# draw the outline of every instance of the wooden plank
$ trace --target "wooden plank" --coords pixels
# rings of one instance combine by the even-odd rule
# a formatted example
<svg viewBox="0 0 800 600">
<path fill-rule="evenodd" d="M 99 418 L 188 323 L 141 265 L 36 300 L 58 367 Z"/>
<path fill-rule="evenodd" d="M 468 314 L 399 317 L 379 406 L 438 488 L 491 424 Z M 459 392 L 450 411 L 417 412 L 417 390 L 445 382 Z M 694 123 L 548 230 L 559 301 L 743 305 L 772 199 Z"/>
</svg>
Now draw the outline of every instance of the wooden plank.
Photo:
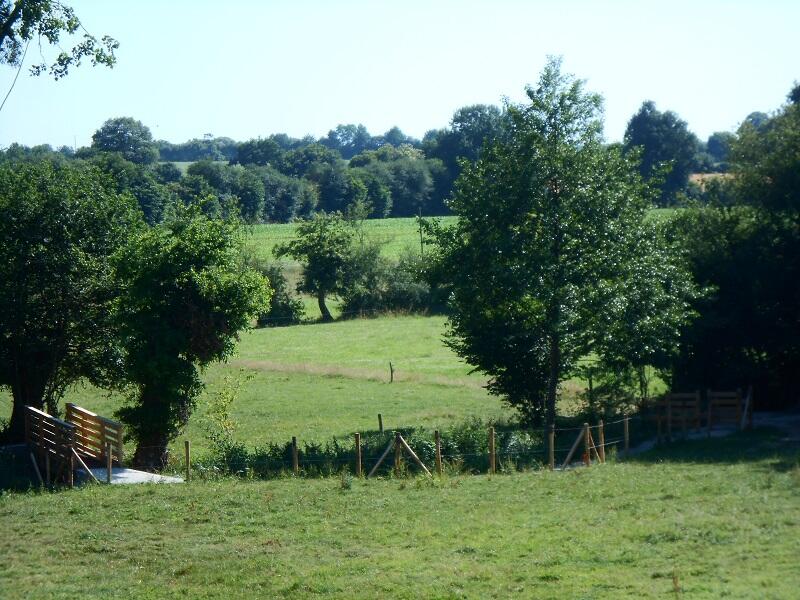
<svg viewBox="0 0 800 600">
<path fill-rule="evenodd" d="M 89 468 L 78 453 L 73 448 L 72 451 L 73 455 L 95 483 L 99 483 L 96 477 Z"/>
<path fill-rule="evenodd" d="M 424 464 L 422 462 L 400 434 L 398 434 L 400 441 L 402 445 L 412 458 L 423 470 L 426 474 L 430 476 L 431 474 Z"/>
<path fill-rule="evenodd" d="M 490 427 L 489 430 L 489 470 L 490 474 L 494 474 L 496 471 L 496 464 L 495 441 L 495 432 L 494 427 Z"/>
<path fill-rule="evenodd" d="M 548 435 L 548 460 L 549 470 L 553 472 L 555 465 L 555 424 L 551 422 Z"/>
<path fill-rule="evenodd" d="M 561 467 L 563 469 L 567 467 L 579 445 L 584 436 L 585 428 L 580 431 L 567 456 Z"/>
<path fill-rule="evenodd" d="M 371 477 L 377 470 L 380 465 L 389 453 L 394 445 L 394 440 L 390 441 L 390 442 L 381 456 L 369 473 L 368 472 L 367 478 Z"/>
<path fill-rule="evenodd" d="M 355 465 L 355 473 L 356 477 L 362 477 L 362 466 L 361 443 L 361 438 L 360 433 L 354 433 L 355 441 L 354 440 L 355 447 L 356 460 Z"/>
<path fill-rule="evenodd" d="M 436 471 L 438 475 L 442 475 L 443 470 L 442 469 L 441 441 L 439 430 L 435 430 L 434 434 L 435 440 L 435 463 Z"/>
</svg>

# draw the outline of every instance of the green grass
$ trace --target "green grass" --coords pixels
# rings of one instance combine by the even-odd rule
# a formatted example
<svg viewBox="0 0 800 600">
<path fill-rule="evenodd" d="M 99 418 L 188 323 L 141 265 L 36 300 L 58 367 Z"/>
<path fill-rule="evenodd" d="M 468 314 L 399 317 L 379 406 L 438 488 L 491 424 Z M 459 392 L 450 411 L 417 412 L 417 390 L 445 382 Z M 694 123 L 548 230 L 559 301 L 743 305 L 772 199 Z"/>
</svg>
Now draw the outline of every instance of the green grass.
<svg viewBox="0 0 800 600">
<path fill-rule="evenodd" d="M 790 452 L 772 434 L 755 432 L 724 440 L 686 444 L 652 453 L 634 462 L 593 467 L 563 473 L 535 472 L 493 476 L 446 476 L 442 478 L 399 480 L 286 479 L 269 481 L 213 480 L 173 486 L 96 486 L 56 493 L 7 494 L 0 497 L 0 595 L 6 600 L 26 598 L 364 598 L 795 598 L 800 581 L 800 469 L 796 447 Z M 708 454 L 708 443 L 717 443 L 717 453 Z"/>
<path fill-rule="evenodd" d="M 444 317 L 400 316 L 256 330 L 243 334 L 237 355 L 228 363 L 210 367 L 203 376 L 208 385 L 185 435 L 201 453 L 206 445 L 203 423 L 209 399 L 226 385 L 226 376 L 243 382 L 233 408 L 233 416 L 239 424 L 236 437 L 251 447 L 268 442 L 284 442 L 296 435 L 301 442 L 321 441 L 359 431 L 366 432 L 377 428 L 377 414 L 382 413 L 385 427 L 444 427 L 472 416 L 498 418 L 510 414 L 497 398 L 487 395 L 480 376 L 469 374 L 470 368 L 442 344 Z M 84 385 L 69 391 L 65 401 L 74 402 L 105 415 L 112 415 L 123 399 Z M 0 396 L 0 418 L 10 416 L 10 395 Z M 389 360 L 396 369 L 394 383 L 389 383 Z"/>
<path fill-rule="evenodd" d="M 419 232 L 417 223 L 415 218 L 392 218 L 390 219 L 372 219 L 364 221 L 363 228 L 365 239 L 380 244 L 384 255 L 390 258 L 398 258 L 407 248 L 419 252 Z M 297 225 L 293 223 L 282 224 L 255 225 L 250 227 L 251 234 L 248 243 L 257 256 L 272 260 L 274 247 L 280 243 L 284 243 L 294 239 Z M 455 217 L 443 217 L 443 223 L 454 223 Z"/>
</svg>

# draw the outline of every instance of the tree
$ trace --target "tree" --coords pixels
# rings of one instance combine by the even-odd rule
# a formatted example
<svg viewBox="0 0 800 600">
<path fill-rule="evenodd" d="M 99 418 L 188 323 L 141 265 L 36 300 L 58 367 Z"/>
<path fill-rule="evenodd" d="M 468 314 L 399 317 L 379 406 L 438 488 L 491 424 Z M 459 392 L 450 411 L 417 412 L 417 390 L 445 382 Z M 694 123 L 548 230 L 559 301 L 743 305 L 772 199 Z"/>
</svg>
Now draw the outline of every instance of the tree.
<svg viewBox="0 0 800 600">
<path fill-rule="evenodd" d="M 711 293 L 695 303 L 700 317 L 684 333 L 682 352 L 675 365 L 675 378 L 685 385 L 732 388 L 753 385 L 760 407 L 786 408 L 797 403 L 796 378 L 800 368 L 800 321 L 797 308 L 800 304 L 800 105 L 792 103 L 783 107 L 771 119 L 749 119 L 740 127 L 738 137 L 732 142 L 729 156 L 731 176 L 729 185 L 735 202 L 732 206 L 716 205 L 682 212 L 677 218 L 676 228 L 688 252 L 689 262 L 695 279 Z"/>
<path fill-rule="evenodd" d="M 119 289 L 113 318 L 119 323 L 119 344 L 124 349 L 123 380 L 134 388 L 128 403 L 116 412 L 138 444 L 133 460 L 136 465 L 163 466 L 167 455 L 167 445 L 187 423 L 203 385 L 197 371 L 215 361 L 225 360 L 233 352 L 239 333 L 268 305 L 271 291 L 265 279 L 253 270 L 244 267 L 242 256 L 243 239 L 237 222 L 208 218 L 197 205 L 177 206 L 170 220 L 139 233 L 116 254 L 114 262 Z"/>
<path fill-rule="evenodd" d="M 338 213 L 328 214 L 316 213 L 310 220 L 301 222 L 297 228 L 297 238 L 285 244 L 275 247 L 275 257 L 289 256 L 303 263 L 302 279 L 298 285 L 298 291 L 316 295 L 323 322 L 328 322 L 334 320 L 326 304 L 326 296 L 337 293 L 342 289 L 343 279 L 350 254 L 354 235 L 353 229 Z"/>
<path fill-rule="evenodd" d="M 235 158 L 230 161 L 234 164 L 246 165 L 251 164 L 262 166 L 270 165 L 277 166 L 282 159 L 284 152 L 276 141 L 270 138 L 258 138 L 241 143 L 236 146 L 236 153 Z"/>
<path fill-rule="evenodd" d="M 84 377 L 97 384 L 105 385 L 116 362 L 111 340 L 116 326 L 110 315 L 115 289 L 110 257 L 142 223 L 132 197 L 117 194 L 111 182 L 95 169 L 72 165 L 53 166 L 49 161 L 0 166 L 0 333 L 0 385 L 9 387 L 14 398 L 8 441 L 20 441 L 23 435 L 24 405 L 54 412 L 66 387 Z"/>
<path fill-rule="evenodd" d="M 125 159 L 138 164 L 150 164 L 156 162 L 159 157 L 157 145 L 153 142 L 152 135 L 149 129 L 139 121 L 129 117 L 121 117 L 107 120 L 100 129 L 95 132 L 92 137 L 92 148 L 100 151 L 113 152 L 119 152 Z"/>
<path fill-rule="evenodd" d="M 707 151 L 716 164 L 716 169 L 724 171 L 728 169 L 726 164 L 730 147 L 736 136 L 730 132 L 715 132 L 707 139 Z"/>
<path fill-rule="evenodd" d="M 649 234 L 645 221 L 650 200 L 634 161 L 602 142 L 601 97 L 584 92 L 582 83 L 560 73 L 560 60 L 550 59 L 536 87 L 526 88 L 530 104 L 507 106 L 507 136 L 484 149 L 478 162 L 466 166 L 458 181 L 451 206 L 458 219 L 453 227 L 429 226 L 438 247 L 432 279 L 451 285 L 451 313 L 447 343 L 466 361 L 490 377 L 488 389 L 519 409 L 525 419 L 553 422 L 560 383 L 575 373 L 580 359 L 594 353 L 603 357 L 645 361 L 656 352 L 671 353 L 677 341 L 677 326 L 687 318 L 685 297 L 688 283 L 676 261 L 664 252 L 652 255 L 658 240 L 643 245 Z M 665 314 L 658 311 L 662 306 L 672 307 Z"/>
<path fill-rule="evenodd" d="M 676 193 L 685 189 L 688 184 L 688 179 L 695 166 L 695 160 L 698 150 L 698 141 L 695 135 L 688 130 L 687 123 L 680 119 L 673 111 L 659 112 L 652 101 L 645 101 L 638 112 L 632 117 L 627 126 L 624 138 L 624 149 L 629 153 L 638 148 L 641 154 L 640 173 L 647 180 L 657 183 L 661 191 L 659 203 L 664 206 L 674 203 Z"/>
<path fill-rule="evenodd" d="M 35 76 L 48 71 L 56 80 L 66 75 L 71 67 L 78 66 L 84 58 L 88 58 L 92 65 L 102 64 L 111 67 L 117 62 L 114 52 L 119 46 L 118 42 L 109 36 L 103 36 L 99 41 L 83 29 L 82 24 L 72 8 L 56 0 L 0 0 L 0 64 L 15 66 L 21 65 L 29 43 L 36 38 L 41 49 L 42 41 L 61 50 L 55 60 L 50 64 L 45 60 L 31 67 L 31 72 Z M 68 51 L 61 49 L 62 35 L 75 35 L 79 30 L 83 30 L 82 40 Z"/>
</svg>

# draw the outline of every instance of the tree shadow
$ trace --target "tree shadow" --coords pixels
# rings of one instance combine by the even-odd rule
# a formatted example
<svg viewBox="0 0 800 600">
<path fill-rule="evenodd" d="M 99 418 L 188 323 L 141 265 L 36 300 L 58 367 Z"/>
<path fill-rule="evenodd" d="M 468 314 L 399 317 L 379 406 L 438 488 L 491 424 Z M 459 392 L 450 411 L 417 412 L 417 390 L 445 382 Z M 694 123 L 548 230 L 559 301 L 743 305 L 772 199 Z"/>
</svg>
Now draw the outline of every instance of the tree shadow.
<svg viewBox="0 0 800 600">
<path fill-rule="evenodd" d="M 763 463 L 765 467 L 783 472 L 800 467 L 800 443 L 789 440 L 786 432 L 775 428 L 766 427 L 753 430 L 736 432 L 724 437 L 680 440 L 658 445 L 652 449 L 630 457 L 627 462 L 646 463 L 650 464 L 664 462 L 677 463 L 710 464 Z"/>
</svg>

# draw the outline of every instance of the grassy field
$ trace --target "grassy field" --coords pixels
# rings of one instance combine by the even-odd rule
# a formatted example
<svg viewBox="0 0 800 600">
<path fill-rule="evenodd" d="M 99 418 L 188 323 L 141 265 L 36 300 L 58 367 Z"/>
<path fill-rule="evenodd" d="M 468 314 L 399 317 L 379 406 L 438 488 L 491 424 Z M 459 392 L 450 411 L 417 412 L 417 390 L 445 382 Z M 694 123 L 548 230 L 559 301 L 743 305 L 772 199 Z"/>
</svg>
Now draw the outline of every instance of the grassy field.
<svg viewBox="0 0 800 600">
<path fill-rule="evenodd" d="M 751 432 L 726 439 L 686 443 L 642 455 L 634 461 L 560 473 L 532 472 L 493 476 L 450 476 L 404 480 L 288 479 L 270 481 L 216 480 L 173 485 L 94 487 L 58 492 L 0 495 L 0 596 L 7 600 L 27 598 L 272 598 L 276 597 L 385 598 L 795 598 L 800 581 L 800 467 L 797 448 L 789 449 L 771 432 Z"/>
<path fill-rule="evenodd" d="M 205 445 L 203 425 L 208 399 L 232 382 L 241 381 L 239 395 L 233 406 L 233 416 L 239 424 L 236 437 L 251 446 L 272 442 L 284 442 L 294 435 L 302 441 L 321 441 L 359 431 L 366 432 L 377 428 L 377 414 L 382 413 L 386 428 L 405 426 L 443 427 L 471 416 L 498 418 L 509 414 L 498 399 L 489 396 L 482 387 L 482 377 L 469 374 L 469 367 L 442 344 L 444 317 L 403 316 L 342 321 L 333 323 L 253 330 L 243 335 L 237 354 L 229 363 L 213 366 L 203 375 L 208 387 L 185 434 L 201 452 Z M 66 399 L 109 416 L 120 404 L 122 398 L 85 386 L 68 391 Z M 10 396 L 0 396 L 0 418 L 10 416 Z M 395 367 L 395 380 L 390 385 L 389 360 Z"/>
<path fill-rule="evenodd" d="M 407 249 L 418 252 L 420 248 L 419 231 L 417 222 L 415 218 L 394 218 L 390 219 L 376 219 L 366 220 L 363 225 L 364 239 L 381 245 L 385 256 L 392 258 L 396 258 Z M 273 248 L 277 245 L 294 239 L 297 225 L 293 223 L 283 224 L 254 225 L 250 227 L 249 245 L 258 256 L 269 259 L 273 258 Z M 454 222 L 454 217 L 445 217 L 441 220 L 446 224 Z"/>
</svg>

